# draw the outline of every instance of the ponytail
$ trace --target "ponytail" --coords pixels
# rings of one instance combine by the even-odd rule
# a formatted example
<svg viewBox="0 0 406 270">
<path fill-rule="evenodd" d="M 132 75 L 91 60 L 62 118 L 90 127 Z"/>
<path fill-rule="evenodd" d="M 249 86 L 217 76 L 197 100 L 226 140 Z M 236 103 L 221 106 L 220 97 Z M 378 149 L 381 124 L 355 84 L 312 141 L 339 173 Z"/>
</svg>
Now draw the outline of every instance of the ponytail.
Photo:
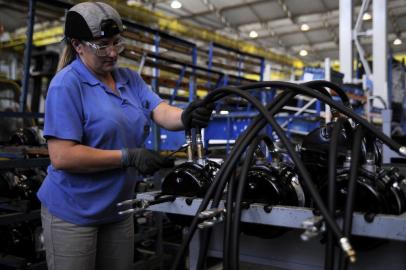
<svg viewBox="0 0 406 270">
<path fill-rule="evenodd" d="M 76 52 L 70 41 L 68 41 L 65 46 L 63 50 L 62 54 L 59 60 L 57 68 L 57 72 L 59 71 L 72 62 L 76 57 Z"/>
</svg>

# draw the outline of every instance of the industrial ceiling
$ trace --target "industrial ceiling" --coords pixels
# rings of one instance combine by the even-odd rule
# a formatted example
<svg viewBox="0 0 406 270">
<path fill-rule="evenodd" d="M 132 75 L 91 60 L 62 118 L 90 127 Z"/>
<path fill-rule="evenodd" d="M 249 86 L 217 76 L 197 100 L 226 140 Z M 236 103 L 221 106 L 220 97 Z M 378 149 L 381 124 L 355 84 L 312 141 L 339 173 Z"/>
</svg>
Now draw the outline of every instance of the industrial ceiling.
<svg viewBox="0 0 406 270">
<path fill-rule="evenodd" d="M 181 5 L 173 9 L 173 0 L 111 0 L 104 2 L 109 2 L 114 5 L 128 6 L 130 12 L 133 5 L 141 5 L 147 9 L 175 18 L 181 23 L 192 24 L 233 39 L 252 43 L 259 47 L 284 55 L 298 58 L 306 62 L 323 61 L 324 57 L 329 57 L 333 60 L 338 60 L 339 40 L 339 0 L 333 0 L 226 0 L 179 0 Z M 393 53 L 400 54 L 406 54 L 406 0 L 388 0 L 388 42 Z M 28 0 L 19 0 L 11 1 L 0 0 L 0 27 L 0 40 L 2 32 L 11 32 L 18 28 L 27 26 L 28 6 Z M 37 3 L 36 22 L 43 22 L 63 19 L 64 11 L 59 8 L 48 6 L 41 1 Z M 371 38 L 367 36 L 361 40 L 368 57 L 372 53 Z M 372 18 L 365 17 L 362 29 L 366 31 L 372 27 Z M 354 6 L 354 17 L 358 15 L 362 0 L 353 0 Z M 392 43 L 396 38 L 405 41 L 397 46 Z M 372 5 L 370 5 L 368 13 L 372 14 Z M 79 1 L 66 1 L 74 4 Z M 135 13 L 133 18 L 138 17 Z"/>
</svg>

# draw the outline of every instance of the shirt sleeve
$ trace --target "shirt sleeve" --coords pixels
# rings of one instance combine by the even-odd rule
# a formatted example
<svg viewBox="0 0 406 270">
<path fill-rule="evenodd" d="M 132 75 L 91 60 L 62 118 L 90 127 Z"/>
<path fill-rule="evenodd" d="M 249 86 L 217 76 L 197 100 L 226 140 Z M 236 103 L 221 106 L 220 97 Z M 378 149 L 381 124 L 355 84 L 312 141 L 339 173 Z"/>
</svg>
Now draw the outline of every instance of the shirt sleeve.
<svg viewBox="0 0 406 270">
<path fill-rule="evenodd" d="M 67 76 L 56 76 L 51 83 L 46 99 L 45 110 L 44 133 L 45 138 L 53 137 L 81 142 L 83 134 L 83 110 L 80 92 L 80 81 L 76 78 L 71 78 L 75 75 L 64 74 Z"/>
<path fill-rule="evenodd" d="M 131 71 L 129 71 L 133 73 L 133 78 L 135 79 L 135 83 L 138 95 L 144 109 L 145 109 L 150 113 L 163 101 L 156 93 L 151 90 L 151 89 L 145 82 L 138 73 Z"/>
</svg>

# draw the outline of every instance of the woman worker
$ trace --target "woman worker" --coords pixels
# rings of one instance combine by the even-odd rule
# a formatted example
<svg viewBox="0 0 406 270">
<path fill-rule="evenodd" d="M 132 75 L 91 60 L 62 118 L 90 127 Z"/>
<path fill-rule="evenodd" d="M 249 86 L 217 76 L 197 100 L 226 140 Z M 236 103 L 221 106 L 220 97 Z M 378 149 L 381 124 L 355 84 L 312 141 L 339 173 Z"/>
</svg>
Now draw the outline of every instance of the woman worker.
<svg viewBox="0 0 406 270">
<path fill-rule="evenodd" d="M 183 111 L 167 104 L 149 88 L 139 75 L 129 69 L 116 67 L 117 58 L 124 48 L 120 34 L 123 30 L 122 21 L 117 11 L 107 4 L 99 2 L 83 2 L 72 7 L 67 14 L 65 24 L 66 46 L 61 57 L 57 73 L 50 84 L 46 100 L 44 136 L 47 140 L 51 164 L 46 178 L 38 192 L 38 197 L 42 204 L 41 215 L 43 228 L 48 269 L 55 270 L 132 269 L 134 249 L 134 238 L 133 219 L 131 215 L 119 216 L 116 204 L 133 197 L 136 173 L 150 174 L 162 167 L 172 166 L 171 162 L 153 151 L 141 147 L 148 133 L 151 120 L 164 128 L 171 130 L 179 130 L 186 128 L 207 126 L 212 111 L 212 107 L 199 107 L 197 103 L 192 103 Z"/>
</svg>

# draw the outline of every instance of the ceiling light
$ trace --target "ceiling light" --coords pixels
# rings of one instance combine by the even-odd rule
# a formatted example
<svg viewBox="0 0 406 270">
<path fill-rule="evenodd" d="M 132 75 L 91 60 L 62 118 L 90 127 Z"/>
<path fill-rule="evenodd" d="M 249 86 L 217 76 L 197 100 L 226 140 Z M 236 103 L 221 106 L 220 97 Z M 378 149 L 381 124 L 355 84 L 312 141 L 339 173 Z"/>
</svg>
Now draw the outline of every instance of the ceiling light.
<svg viewBox="0 0 406 270">
<path fill-rule="evenodd" d="M 128 6 L 135 6 L 137 3 L 137 1 L 135 0 L 127 0 L 126 3 Z"/>
<path fill-rule="evenodd" d="M 307 50 L 303 49 L 301 49 L 299 53 L 300 56 L 307 56 L 308 54 Z"/>
<path fill-rule="evenodd" d="M 301 31 L 308 31 L 310 28 L 308 24 L 302 24 L 300 27 Z"/>
<path fill-rule="evenodd" d="M 251 30 L 249 34 L 249 35 L 250 38 L 254 38 L 258 37 L 258 33 L 254 30 Z"/>
<path fill-rule="evenodd" d="M 370 13 L 369 12 L 365 12 L 363 15 L 362 19 L 365 21 L 370 20 L 372 17 Z"/>
<path fill-rule="evenodd" d="M 392 44 L 397 46 L 402 44 L 402 40 L 400 38 L 396 38 L 393 42 L 394 43 Z"/>
<path fill-rule="evenodd" d="M 170 8 L 177 9 L 178 9 L 182 7 L 182 3 L 177 0 L 173 0 L 175 1 L 172 1 L 170 5 L 172 7 Z"/>
</svg>

